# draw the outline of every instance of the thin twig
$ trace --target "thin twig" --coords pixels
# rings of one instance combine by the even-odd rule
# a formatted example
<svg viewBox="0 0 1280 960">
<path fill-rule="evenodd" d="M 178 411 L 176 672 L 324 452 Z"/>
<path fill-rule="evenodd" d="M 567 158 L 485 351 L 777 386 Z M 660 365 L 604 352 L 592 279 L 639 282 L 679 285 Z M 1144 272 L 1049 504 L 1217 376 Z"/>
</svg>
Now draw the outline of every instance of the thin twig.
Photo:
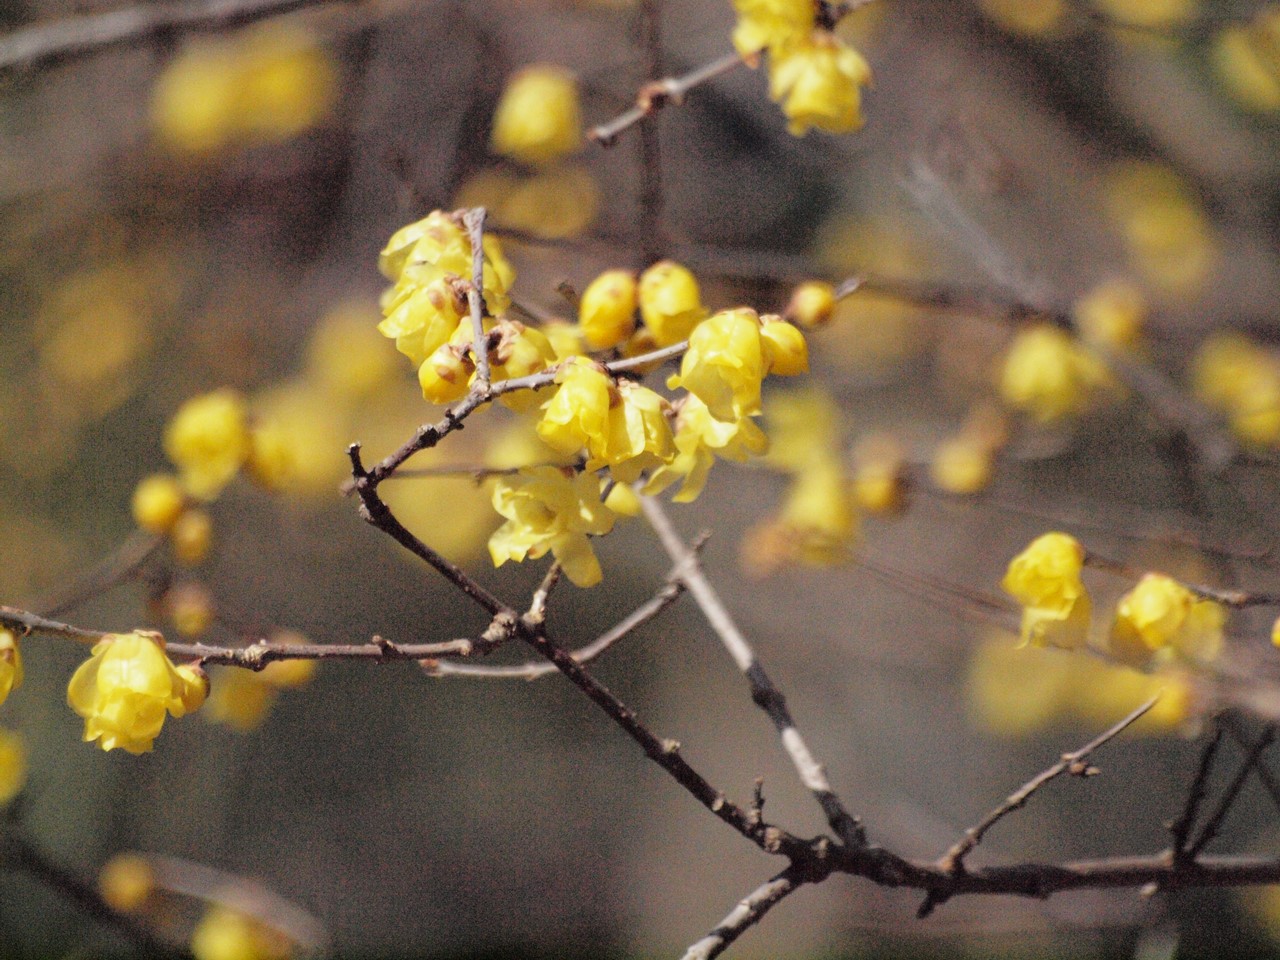
<svg viewBox="0 0 1280 960">
<path fill-rule="evenodd" d="M 539 586 L 533 594 L 527 616 L 536 622 L 545 622 L 546 606 L 552 591 L 560 581 L 563 568 L 557 559 L 550 565 Z"/>
<path fill-rule="evenodd" d="M 1206 821 L 1204 826 L 1196 839 L 1186 850 L 1187 858 L 1194 860 L 1204 848 L 1218 833 L 1224 820 L 1238 796 L 1250 772 L 1258 766 L 1263 753 L 1275 740 L 1277 731 L 1275 725 L 1268 725 L 1248 753 L 1238 772 L 1225 791 L 1213 813 Z"/>
<path fill-rule="evenodd" d="M 976 825 L 966 830 L 964 837 L 949 849 L 938 862 L 943 871 L 960 873 L 965 871 L 964 859 L 981 841 L 990 828 L 1012 812 L 1022 808 L 1039 789 L 1052 780 L 1067 772 L 1075 776 L 1090 776 L 1098 771 L 1086 763 L 1092 753 L 1116 737 L 1148 712 L 1158 700 L 1158 695 L 1146 702 L 1110 728 L 1076 751 L 1063 754 L 1059 762 L 1038 774 L 1009 796 Z"/>
<path fill-rule="evenodd" d="M 1223 729 L 1220 723 L 1215 725 L 1213 734 L 1202 749 L 1195 775 L 1189 787 L 1183 809 L 1178 818 L 1169 825 L 1172 841 L 1173 856 L 1178 859 L 1187 855 L 1188 839 L 1205 796 L 1210 773 L 1222 740 Z"/>
<path fill-rule="evenodd" d="M 588 138 L 605 148 L 612 147 L 623 132 L 670 104 L 680 105 L 689 91 L 702 84 L 729 72 L 745 62 L 737 53 L 726 55 L 694 69 L 680 76 L 671 76 L 645 83 L 638 92 L 635 105 L 608 121 L 593 128 L 588 134 Z"/>
<path fill-rule="evenodd" d="M 808 882 L 814 882 L 800 869 L 793 865 L 775 876 L 742 899 L 709 934 L 690 946 L 681 960 L 710 960 L 719 955 L 751 927 L 758 923 L 768 911 L 786 897 Z"/>
<path fill-rule="evenodd" d="M 134 577 L 164 542 L 164 538 L 138 530 L 121 545 L 79 577 L 77 582 L 62 589 L 58 595 L 44 598 L 32 606 L 48 617 L 56 617 Z"/>
<path fill-rule="evenodd" d="M 656 122 L 641 125 L 638 148 L 639 166 L 639 204 L 640 210 L 638 244 L 645 267 L 668 252 L 668 241 L 664 212 L 665 202 L 660 131 Z M 661 23 L 663 0 L 640 0 L 637 26 L 646 63 L 646 81 L 655 82 L 662 76 L 662 52 Z"/>
<path fill-rule="evenodd" d="M 0 606 L 0 623 L 20 629 L 25 633 L 33 633 L 57 635 L 83 641 L 96 641 L 107 635 L 104 631 L 93 630 L 79 627 L 47 618 L 35 613 L 8 606 Z"/>
<path fill-rule="evenodd" d="M 462 638 L 432 643 L 406 644 L 396 643 L 376 635 L 368 644 L 284 644 L 259 641 L 245 647 L 221 647 L 198 643 L 167 643 L 165 649 L 171 657 L 189 657 L 203 663 L 239 667 L 257 671 L 272 662 L 290 660 L 369 660 L 381 663 L 406 660 L 420 660 L 448 655 L 463 656 L 489 652 L 496 644 L 487 638 Z"/>
<path fill-rule="evenodd" d="M 1276 810 L 1280 813 L 1280 783 L 1267 767 L 1259 764 L 1254 769 L 1269 795 Z M 1239 746 L 1248 749 L 1249 745 L 1244 734 L 1238 727 L 1234 718 L 1229 716 L 1221 719 L 1221 723 Z"/>
<path fill-rule="evenodd" d="M 1203 599 L 1212 600 L 1229 607 L 1240 609 L 1258 606 L 1280 606 L 1280 594 L 1253 592 L 1231 588 L 1225 589 L 1179 581 L 1187 590 Z M 1132 579 L 1138 579 L 1150 571 L 1137 568 L 1105 556 L 1092 549 L 1087 549 L 1084 561 L 1085 565 Z"/>
<path fill-rule="evenodd" d="M 749 684 L 753 702 L 767 714 L 780 735 L 781 741 L 802 783 L 815 797 L 836 835 L 849 845 L 863 844 L 867 841 L 859 820 L 848 812 L 828 781 L 824 768 L 814 757 L 797 728 L 786 704 L 785 698 L 768 676 L 753 649 L 734 621 L 701 569 L 697 555 L 683 543 L 656 497 L 641 496 L 642 510 L 669 556 L 676 563 L 676 570 L 708 622 Z"/>
<path fill-rule="evenodd" d="M 588 644 L 570 653 L 574 660 L 583 665 L 591 663 L 616 643 L 656 617 L 674 602 L 684 591 L 683 583 L 669 579 L 652 597 L 613 627 Z M 451 676 L 484 679 L 516 679 L 530 681 L 559 672 L 555 666 L 545 661 L 531 661 L 521 664 L 502 666 L 487 666 L 443 660 L 427 660 L 421 663 L 425 673 L 433 677 Z"/>
<path fill-rule="evenodd" d="M 487 393 L 490 381 L 490 367 L 483 321 L 486 310 L 483 293 L 483 280 L 484 258 L 483 240 L 486 211 L 484 207 L 476 207 L 466 211 L 463 217 L 463 223 L 469 235 L 472 253 L 472 277 L 468 292 L 468 299 L 473 335 L 472 345 L 476 369 L 475 379 L 471 387 L 471 391 L 482 395 Z"/>
</svg>

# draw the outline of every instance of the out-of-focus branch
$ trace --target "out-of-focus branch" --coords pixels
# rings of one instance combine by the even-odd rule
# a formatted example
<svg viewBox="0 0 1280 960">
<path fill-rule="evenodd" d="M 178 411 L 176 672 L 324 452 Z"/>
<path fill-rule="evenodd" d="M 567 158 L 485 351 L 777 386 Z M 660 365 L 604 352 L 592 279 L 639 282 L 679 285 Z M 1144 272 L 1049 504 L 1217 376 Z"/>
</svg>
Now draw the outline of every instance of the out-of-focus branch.
<svg viewBox="0 0 1280 960">
<path fill-rule="evenodd" d="M 143 532 L 136 532 L 116 549 L 79 577 L 77 582 L 64 588 L 56 595 L 44 598 L 33 606 L 49 617 L 56 617 L 132 578 L 147 562 L 164 542 L 162 537 Z"/>
<path fill-rule="evenodd" d="M 31 612 L 7 606 L 0 606 L 0 623 L 21 630 L 25 633 L 36 633 L 62 636 L 81 641 L 96 641 L 105 636 L 106 632 L 82 628 L 47 618 Z"/>
<path fill-rule="evenodd" d="M 1185 588 L 1203 599 L 1208 599 L 1233 608 L 1247 608 L 1257 606 L 1280 606 L 1280 594 L 1247 591 L 1233 588 L 1225 589 L 1198 584 L 1184 583 Z M 1090 548 L 1086 553 L 1084 562 L 1088 566 L 1135 579 L 1147 572 L 1100 554 Z"/>
<path fill-rule="evenodd" d="M 782 694 L 772 682 L 749 643 L 739 629 L 701 569 L 696 554 L 682 541 L 656 497 L 641 496 L 643 512 L 669 556 L 676 563 L 676 572 L 698 604 L 709 624 L 749 683 L 752 699 L 771 719 L 803 785 L 813 793 L 836 835 L 851 846 L 866 843 L 865 833 L 858 819 L 849 813 L 831 786 L 823 767 L 812 754 L 796 726 Z"/>
<path fill-rule="evenodd" d="M 1079 749 L 1062 755 L 1061 760 L 1031 779 L 1008 797 L 977 824 L 965 831 L 965 836 L 948 850 L 939 861 L 939 866 L 948 873 L 961 873 L 965 871 L 964 858 L 980 843 L 988 830 L 1011 813 L 1022 808 L 1035 793 L 1047 783 L 1066 773 L 1085 777 L 1094 775 L 1098 771 L 1086 762 L 1092 753 L 1116 737 L 1149 711 L 1157 701 L 1158 696 L 1146 702 L 1110 728 Z M 937 905 L 927 900 L 921 908 L 921 915 L 926 915 Z M 931 893 L 930 900 L 936 900 Z"/>
<path fill-rule="evenodd" d="M 56 20 L 16 30 L 0 38 L 0 71 L 23 67 L 31 68 L 58 57 L 81 55 L 112 47 L 130 44 L 172 30 L 237 25 L 310 6 L 336 4 L 351 6 L 351 0 L 185 0 L 168 4 L 140 3 L 117 10 Z"/>
</svg>

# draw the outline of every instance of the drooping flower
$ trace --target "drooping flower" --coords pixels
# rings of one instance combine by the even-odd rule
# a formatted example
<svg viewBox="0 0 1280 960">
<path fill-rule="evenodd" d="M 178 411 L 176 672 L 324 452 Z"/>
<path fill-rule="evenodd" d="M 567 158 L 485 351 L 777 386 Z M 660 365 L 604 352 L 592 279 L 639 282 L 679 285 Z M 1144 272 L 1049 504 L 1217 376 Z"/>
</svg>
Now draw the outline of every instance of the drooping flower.
<svg viewBox="0 0 1280 960">
<path fill-rule="evenodd" d="M 608 432 L 594 459 L 587 464 L 588 471 L 608 465 L 613 479 L 623 484 L 634 483 L 644 472 L 670 462 L 677 452 L 668 416 L 671 407 L 666 399 L 649 388 L 623 380 L 617 386 L 620 401 L 610 409 Z"/>
<path fill-rule="evenodd" d="M 579 305 L 579 322 L 583 337 L 592 350 L 608 349 L 625 341 L 634 331 L 636 324 L 635 316 L 638 303 L 636 276 L 629 271 L 616 269 L 603 272 L 592 281 L 583 292 Z"/>
<path fill-rule="evenodd" d="M 648 494 L 659 493 L 678 481 L 683 481 L 680 489 L 672 499 L 676 502 L 690 502 L 697 498 L 704 487 L 711 467 L 716 457 L 737 461 L 745 461 L 751 456 L 764 453 L 769 445 L 766 435 L 750 417 L 743 417 L 733 421 L 723 421 L 713 417 L 707 406 L 696 395 L 688 394 L 678 405 L 674 438 L 677 453 L 671 462 L 654 469 L 644 490 Z"/>
<path fill-rule="evenodd" d="M 96 741 L 106 751 L 119 747 L 135 754 L 151 751 L 154 740 L 161 730 L 166 713 L 178 718 L 199 708 L 207 693 L 207 682 L 197 669 L 189 666 L 175 667 L 164 652 L 162 636 L 154 632 L 136 631 L 128 634 L 109 634 L 93 647 L 91 658 L 76 670 L 68 686 L 68 703 L 85 721 L 84 741 Z"/>
<path fill-rule="evenodd" d="M 1148 572 L 1117 604 L 1109 640 L 1111 651 L 1122 660 L 1140 665 L 1147 663 L 1155 653 L 1169 647 L 1184 657 L 1203 661 L 1215 659 L 1221 649 L 1226 610 L 1214 601 L 1200 598 L 1177 580 L 1162 574 Z"/>
<path fill-rule="evenodd" d="M 680 373 L 668 379 L 669 389 L 682 387 L 702 400 L 715 418 L 727 422 L 735 422 L 743 417 L 758 414 L 761 410 L 761 384 L 765 375 L 765 358 L 758 315 L 748 307 L 719 312 L 697 326 L 689 336 L 689 346 L 682 359 Z"/>
<path fill-rule="evenodd" d="M 606 534 L 611 530 L 615 519 L 612 511 L 600 501 L 600 482 L 593 474 L 548 466 L 522 469 L 519 474 L 499 480 L 493 492 L 493 506 L 507 521 L 489 539 L 489 551 L 496 567 L 510 560 L 521 562 L 553 552 L 571 581 L 581 587 L 593 586 L 602 580 L 602 571 L 587 536 Z"/>
<path fill-rule="evenodd" d="M 773 55 L 801 41 L 812 32 L 815 22 L 815 0 L 733 0 L 738 19 L 733 35 L 733 43 L 740 56 L 749 57 L 767 48 Z"/>
<path fill-rule="evenodd" d="M 592 457 L 602 456 L 609 429 L 610 408 L 618 401 L 618 393 L 612 379 L 599 364 L 584 357 L 574 357 L 562 365 L 555 377 L 559 386 L 555 394 L 547 403 L 537 427 L 538 435 L 552 448 L 567 454 L 586 448 Z"/>
<path fill-rule="evenodd" d="M 1040 536 L 1010 562 L 1000 586 L 1023 606 L 1021 642 L 1040 646 L 1049 645 L 1076 649 L 1086 642 L 1091 607 L 1089 597 L 1081 578 L 1085 551 L 1076 539 L 1064 533 L 1052 532 Z"/>
<path fill-rule="evenodd" d="M 871 70 L 865 59 L 828 31 L 816 30 L 806 39 L 781 51 L 770 51 L 770 97 L 782 105 L 784 114 L 789 120 L 788 131 L 802 137 L 812 126 L 835 134 L 861 129 L 864 122 L 861 110 L 861 88 L 871 82 Z"/>
</svg>

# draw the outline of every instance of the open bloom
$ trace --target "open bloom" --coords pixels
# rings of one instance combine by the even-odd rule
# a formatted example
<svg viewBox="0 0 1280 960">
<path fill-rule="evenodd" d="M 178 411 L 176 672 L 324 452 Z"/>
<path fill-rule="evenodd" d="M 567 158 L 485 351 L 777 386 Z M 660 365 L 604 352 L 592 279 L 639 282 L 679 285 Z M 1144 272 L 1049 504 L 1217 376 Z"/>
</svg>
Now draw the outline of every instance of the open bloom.
<svg viewBox="0 0 1280 960">
<path fill-rule="evenodd" d="M 737 461 L 745 461 L 751 456 L 764 453 L 768 448 L 768 437 L 750 417 L 744 417 L 731 421 L 723 421 L 713 417 L 707 405 L 691 393 L 680 402 L 674 436 L 676 456 L 668 463 L 653 470 L 644 492 L 648 494 L 660 493 L 678 480 L 683 480 L 681 488 L 673 498 L 673 502 L 690 502 L 697 498 L 704 487 L 711 467 L 716 457 Z"/>
<path fill-rule="evenodd" d="M 804 135 L 812 126 L 835 134 L 860 129 L 864 122 L 861 110 L 861 88 L 871 82 L 871 70 L 865 59 L 828 31 L 816 30 L 809 38 L 781 51 L 771 50 L 770 71 L 770 97 L 781 105 L 789 122 L 788 131 L 797 136 Z"/>
<path fill-rule="evenodd" d="M 1081 579 L 1085 551 L 1078 541 L 1064 533 L 1052 532 L 1040 536 L 1011 561 L 1000 586 L 1023 606 L 1021 637 L 1023 643 L 1075 648 L 1084 645 L 1089 624 L 1090 600 Z"/>
<path fill-rule="evenodd" d="M 1185 657 L 1210 661 L 1220 652 L 1226 613 L 1221 604 L 1199 598 L 1181 583 L 1163 574 L 1148 573 L 1118 602 L 1110 636 L 1110 648 L 1116 656 L 1128 662 L 1144 664 L 1158 651 L 1168 647 Z"/>
<path fill-rule="evenodd" d="M 619 400 L 610 410 L 608 432 L 597 452 L 598 459 L 587 463 L 589 471 L 604 464 L 610 467 L 613 478 L 621 483 L 633 483 L 643 472 L 672 461 L 676 451 L 668 416 L 671 407 L 668 401 L 656 392 L 638 384 L 624 381 L 617 384 Z"/>
<path fill-rule="evenodd" d="M 773 55 L 800 41 L 812 31 L 815 21 L 815 5 L 813 0 L 732 0 L 738 19 L 733 35 L 734 46 L 741 56 L 748 57 L 768 48 Z"/>
<path fill-rule="evenodd" d="M 489 550 L 495 566 L 500 566 L 508 560 L 523 561 L 553 552 L 571 581 L 581 587 L 593 586 L 602 580 L 602 572 L 588 539 L 589 535 L 603 535 L 611 530 L 615 519 L 612 511 L 600 501 L 600 483 L 592 473 L 576 473 L 568 468 L 540 466 L 521 470 L 518 475 L 501 479 L 493 491 L 493 507 L 508 521 L 489 538 Z"/>
<path fill-rule="evenodd" d="M 593 457 L 602 456 L 609 432 L 610 409 L 618 400 L 617 390 L 612 379 L 602 366 L 584 357 L 575 357 L 563 364 L 557 372 L 555 379 L 559 386 L 555 394 L 546 404 L 542 417 L 537 426 L 537 433 L 542 440 L 558 452 L 572 454 L 585 447 Z"/>
<path fill-rule="evenodd" d="M 76 670 L 68 686 L 68 703 L 85 721 L 84 741 L 97 741 L 105 751 L 120 747 L 133 754 L 149 752 L 155 738 L 160 732 L 167 713 L 179 717 L 198 708 L 207 695 L 207 682 L 202 673 L 190 666 L 175 667 L 164 652 L 162 636 L 154 632 L 137 631 L 127 634 L 109 634 L 94 647 L 90 658 Z"/>
<path fill-rule="evenodd" d="M 697 326 L 689 336 L 689 346 L 682 359 L 680 374 L 669 379 L 668 388 L 683 387 L 703 401 L 715 419 L 732 422 L 761 412 L 761 384 L 767 368 L 759 318 L 749 307 L 719 312 Z"/>
</svg>

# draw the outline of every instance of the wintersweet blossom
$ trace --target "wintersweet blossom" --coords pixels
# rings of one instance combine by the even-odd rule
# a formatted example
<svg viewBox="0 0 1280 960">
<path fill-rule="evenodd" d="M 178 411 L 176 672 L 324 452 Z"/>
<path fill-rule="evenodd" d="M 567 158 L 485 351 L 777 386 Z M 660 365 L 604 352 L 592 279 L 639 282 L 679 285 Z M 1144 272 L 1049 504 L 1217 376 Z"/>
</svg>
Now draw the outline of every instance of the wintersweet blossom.
<svg viewBox="0 0 1280 960">
<path fill-rule="evenodd" d="M 1012 408 L 1025 412 L 1043 424 L 1083 412 L 1093 405 L 1100 389 L 1111 385 L 1113 381 L 1105 365 L 1093 354 L 1064 331 L 1048 323 L 1039 323 L 1023 330 L 1015 336 L 1006 353 L 999 381 L 1000 395 Z"/>
<path fill-rule="evenodd" d="M 670 462 L 677 453 L 669 420 L 670 405 L 666 399 L 652 390 L 638 384 L 624 381 L 617 385 L 620 401 L 610 409 L 608 432 L 598 459 L 588 462 L 587 470 L 608 464 L 613 479 L 623 484 L 634 483 L 644 472 Z"/>
<path fill-rule="evenodd" d="M 668 379 L 668 388 L 682 387 L 701 399 L 716 419 L 732 423 L 761 411 L 761 385 L 766 370 L 759 318 L 749 307 L 719 312 L 697 326 L 689 336 L 689 346 L 682 359 L 680 373 Z"/>
<path fill-rule="evenodd" d="M 602 571 L 587 536 L 605 535 L 612 529 L 615 516 L 600 500 L 600 482 L 593 474 L 549 466 L 522 469 L 517 475 L 500 479 L 494 489 L 492 505 L 507 522 L 490 536 L 489 551 L 496 567 L 510 560 L 521 562 L 553 552 L 571 581 L 581 587 L 593 586 L 602 580 Z"/>
<path fill-rule="evenodd" d="M 696 396 L 691 394 L 683 398 L 678 407 L 674 437 L 676 455 L 670 462 L 652 471 L 644 493 L 657 494 L 678 481 L 683 481 L 680 489 L 672 499 L 676 502 L 690 502 L 697 498 L 704 487 L 711 467 L 716 457 L 737 461 L 746 461 L 750 456 L 763 454 L 768 448 L 768 438 L 749 416 L 726 422 L 713 417 L 707 406 Z"/>
<path fill-rule="evenodd" d="M 199 708 L 207 693 L 207 682 L 199 671 L 189 666 L 175 667 L 164 652 L 163 639 L 157 632 L 137 631 L 127 634 L 109 634 L 93 647 L 91 657 L 75 671 L 68 686 L 68 704 L 85 720 L 84 741 L 97 741 L 105 751 L 120 747 L 133 754 L 148 752 L 161 730 L 166 714 L 178 717 Z"/>
<path fill-rule="evenodd" d="M 836 134 L 860 129 L 865 121 L 861 112 L 861 88 L 871 82 L 871 70 L 865 59 L 827 30 L 815 30 L 808 39 L 777 52 L 771 51 L 770 68 L 770 97 L 782 105 L 784 114 L 789 119 L 788 129 L 793 135 L 802 136 L 813 126 Z"/>
<path fill-rule="evenodd" d="M 1088 594 L 1081 579 L 1085 552 L 1081 544 L 1067 533 L 1051 532 L 1038 537 L 1010 563 L 1000 586 L 1023 606 L 1021 642 L 1040 646 L 1049 645 L 1070 648 L 1081 647 L 1086 641 L 1091 607 Z"/>
<path fill-rule="evenodd" d="M 732 0 L 738 19 L 733 35 L 733 43 L 740 56 L 749 57 L 767 48 L 772 55 L 799 42 L 812 32 L 815 22 L 815 3 L 811 0 Z"/>
<path fill-rule="evenodd" d="M 1153 654 L 1168 648 L 1185 657 L 1202 661 L 1215 659 L 1221 649 L 1226 612 L 1220 604 L 1199 597 L 1178 581 L 1164 574 L 1148 573 L 1117 604 L 1109 640 L 1112 653 L 1122 660 L 1141 665 L 1150 660 Z"/>
<path fill-rule="evenodd" d="M 636 324 L 635 315 L 638 304 L 636 276 L 629 271 L 616 269 L 603 272 L 592 281 L 583 292 L 579 305 L 579 322 L 583 337 L 592 350 L 608 349 L 625 341 L 634 331 Z"/>
<path fill-rule="evenodd" d="M 562 365 L 555 375 L 559 385 L 553 397 L 547 402 L 537 428 L 538 436 L 555 450 L 569 455 L 585 447 L 593 458 L 603 457 L 609 431 L 610 408 L 618 401 L 618 392 L 612 379 L 602 366 L 584 357 L 574 357 Z"/>
<path fill-rule="evenodd" d="M 17 796 L 26 784 L 28 767 L 26 746 L 23 737 L 17 732 L 0 728 L 0 807 L 5 806 Z"/>
<path fill-rule="evenodd" d="M 580 107 L 576 80 L 571 72 L 560 66 L 545 63 L 531 65 L 516 72 L 509 80 L 495 111 L 492 134 L 492 146 L 495 152 L 529 164 L 540 165 L 560 158 L 576 150 L 582 143 Z"/>
<path fill-rule="evenodd" d="M 132 496 L 131 509 L 135 521 L 142 530 L 157 534 L 166 533 L 172 528 L 186 508 L 187 495 L 177 477 L 171 474 L 152 474 L 140 481 Z"/>
<path fill-rule="evenodd" d="M 24 676 L 22 658 L 16 633 L 12 629 L 0 628 L 0 704 L 6 700 L 11 691 L 20 687 Z"/>
<path fill-rule="evenodd" d="M 637 295 L 641 316 L 657 347 L 669 346 L 687 338 L 696 324 L 706 316 L 706 311 L 702 305 L 698 283 L 692 273 L 685 267 L 672 261 L 660 261 L 644 271 L 639 280 Z"/>
</svg>

